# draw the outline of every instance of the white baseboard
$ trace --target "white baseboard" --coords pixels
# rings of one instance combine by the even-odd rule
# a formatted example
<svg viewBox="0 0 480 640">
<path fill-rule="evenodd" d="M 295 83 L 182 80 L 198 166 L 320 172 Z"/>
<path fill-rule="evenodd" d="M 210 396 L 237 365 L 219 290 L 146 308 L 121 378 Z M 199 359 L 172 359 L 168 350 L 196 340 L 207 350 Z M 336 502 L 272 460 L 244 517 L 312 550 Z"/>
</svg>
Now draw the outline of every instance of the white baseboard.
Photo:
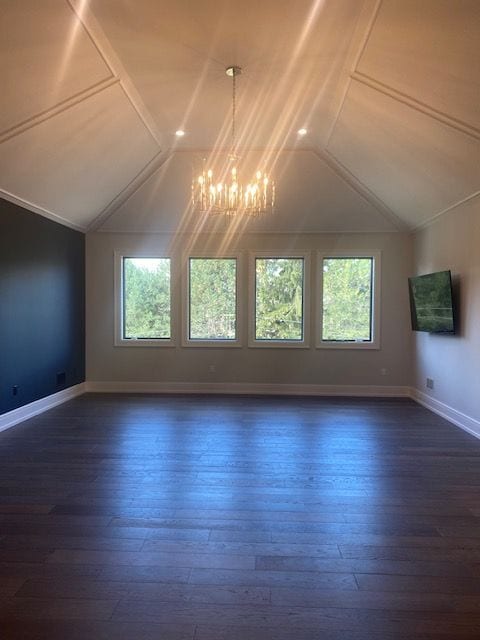
<svg viewBox="0 0 480 640">
<path fill-rule="evenodd" d="M 163 394 L 213 394 L 303 396 L 392 397 L 408 397 L 476 437 L 480 439 L 480 421 L 475 419 L 432 397 L 417 389 L 405 386 L 347 385 L 280 384 L 252 383 L 227 383 L 143 382 L 109 382 L 89 381 L 71 387 L 13 410 L 0 416 L 0 432 L 16 424 L 50 409 L 86 392 L 103 393 L 140 393 Z"/>
<path fill-rule="evenodd" d="M 86 385 L 86 392 L 113 393 L 141 393 L 164 394 L 234 394 L 257 395 L 296 395 L 329 396 L 380 397 L 410 397 L 410 388 L 406 386 L 343 385 L 330 385 L 266 383 L 220 383 L 160 382 L 111 382 L 89 381 Z"/>
<path fill-rule="evenodd" d="M 85 393 L 85 383 L 80 383 L 56 393 L 40 399 L 28 404 L 8 412 L 0 415 L 0 432 L 13 426 L 18 423 L 44 412 L 75 397 Z"/>
<path fill-rule="evenodd" d="M 480 421 L 477 420 L 432 397 L 416 388 L 411 388 L 411 395 L 412 399 L 433 412 L 478 438 L 480 438 Z"/>
</svg>

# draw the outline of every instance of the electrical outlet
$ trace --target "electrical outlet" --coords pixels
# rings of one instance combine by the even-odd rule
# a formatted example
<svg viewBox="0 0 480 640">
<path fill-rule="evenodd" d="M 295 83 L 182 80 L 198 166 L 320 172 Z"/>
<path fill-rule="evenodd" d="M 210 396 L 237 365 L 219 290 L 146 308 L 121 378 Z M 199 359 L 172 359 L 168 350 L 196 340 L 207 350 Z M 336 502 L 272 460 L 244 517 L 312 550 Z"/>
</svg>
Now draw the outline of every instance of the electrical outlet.
<svg viewBox="0 0 480 640">
<path fill-rule="evenodd" d="M 432 378 L 428 378 L 427 376 L 426 381 L 426 387 L 429 389 L 433 390 L 434 388 L 434 381 Z"/>
<path fill-rule="evenodd" d="M 56 375 L 56 384 L 57 386 L 61 386 L 66 384 L 66 372 L 62 371 L 64 372 L 58 372 Z"/>
<path fill-rule="evenodd" d="M 209 367 L 209 372 L 211 373 L 215 373 L 216 371 L 216 366 L 214 364 L 210 364 Z"/>
<path fill-rule="evenodd" d="M 388 374 L 388 370 L 386 368 L 382 368 L 380 371 L 380 372 L 382 376 L 386 376 Z"/>
<path fill-rule="evenodd" d="M 12 395 L 17 397 L 19 389 L 18 385 L 14 385 L 12 388 Z"/>
</svg>

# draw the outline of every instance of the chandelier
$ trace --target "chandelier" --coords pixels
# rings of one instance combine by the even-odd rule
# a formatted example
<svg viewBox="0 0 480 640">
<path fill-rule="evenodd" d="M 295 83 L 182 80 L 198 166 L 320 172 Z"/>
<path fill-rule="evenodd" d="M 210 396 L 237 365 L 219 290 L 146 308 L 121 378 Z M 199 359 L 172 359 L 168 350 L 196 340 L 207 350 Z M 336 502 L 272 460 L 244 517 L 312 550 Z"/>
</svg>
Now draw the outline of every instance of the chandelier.
<svg viewBox="0 0 480 640">
<path fill-rule="evenodd" d="M 275 183 L 269 177 L 265 171 L 257 170 L 248 183 L 241 182 L 236 164 L 239 158 L 236 154 L 236 77 L 241 74 L 241 68 L 237 66 L 228 66 L 225 72 L 232 80 L 232 114 L 231 137 L 231 148 L 229 159 L 231 166 L 219 180 L 215 178 L 212 169 L 205 169 L 205 163 L 201 173 L 192 180 L 192 205 L 195 212 L 215 215 L 222 214 L 229 216 L 240 214 L 251 216 L 256 216 L 272 211 L 275 203 Z"/>
</svg>

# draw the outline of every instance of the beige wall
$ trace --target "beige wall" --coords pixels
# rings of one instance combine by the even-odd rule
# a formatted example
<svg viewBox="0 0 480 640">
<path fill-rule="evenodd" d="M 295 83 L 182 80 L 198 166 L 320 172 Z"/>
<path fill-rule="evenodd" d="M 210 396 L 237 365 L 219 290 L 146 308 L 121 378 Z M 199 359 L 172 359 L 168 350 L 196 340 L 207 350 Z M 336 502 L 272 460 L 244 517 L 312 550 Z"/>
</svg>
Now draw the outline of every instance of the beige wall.
<svg viewBox="0 0 480 640">
<path fill-rule="evenodd" d="M 480 199 L 477 197 L 438 219 L 435 223 L 416 233 L 414 239 L 414 274 L 422 274 L 447 269 L 451 269 L 458 305 L 458 334 L 454 336 L 417 333 L 414 339 L 414 384 L 418 390 L 475 420 L 480 421 Z M 426 390 L 426 377 L 434 378 L 434 391 Z"/>
<path fill-rule="evenodd" d="M 411 373 L 411 334 L 409 323 L 407 277 L 411 269 L 411 237 L 401 233 L 298 235 L 244 235 L 227 242 L 223 236 L 198 236 L 195 242 L 192 236 L 178 236 L 134 234 L 92 233 L 87 236 L 87 380 L 92 381 L 115 382 L 221 382 L 356 385 L 409 385 Z M 286 252 L 324 250 L 334 252 L 381 251 L 382 260 L 381 325 L 381 349 L 377 350 L 305 349 L 251 348 L 198 348 L 177 346 L 173 348 L 114 347 L 114 251 L 134 254 L 138 251 L 161 254 L 173 247 L 177 255 L 191 245 L 194 251 L 210 249 L 214 252 L 223 244 L 229 251 L 254 250 Z M 210 365 L 215 365 L 216 372 L 210 372 Z M 387 375 L 381 375 L 381 369 L 387 369 Z M 181 311 L 178 302 L 175 310 Z"/>
</svg>

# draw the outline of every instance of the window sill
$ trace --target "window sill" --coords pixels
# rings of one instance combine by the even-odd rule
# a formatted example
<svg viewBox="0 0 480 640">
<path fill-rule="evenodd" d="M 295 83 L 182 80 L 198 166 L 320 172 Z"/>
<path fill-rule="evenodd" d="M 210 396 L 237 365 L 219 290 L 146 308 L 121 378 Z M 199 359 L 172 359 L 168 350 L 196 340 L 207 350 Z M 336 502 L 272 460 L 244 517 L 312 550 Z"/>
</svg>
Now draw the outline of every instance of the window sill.
<svg viewBox="0 0 480 640">
<path fill-rule="evenodd" d="M 243 346 L 239 340 L 224 340 L 220 339 L 216 340 L 200 339 L 187 339 L 187 338 L 182 341 L 182 347 L 211 348 L 240 348 Z"/>
<path fill-rule="evenodd" d="M 380 350 L 380 345 L 377 341 L 365 342 L 340 342 L 342 341 L 334 342 L 323 341 L 318 343 L 316 347 L 318 349 L 336 349 L 369 350 Z"/>
<path fill-rule="evenodd" d="M 117 339 L 114 343 L 115 347 L 145 348 L 146 347 L 155 348 L 174 347 L 176 346 L 175 342 L 171 339 Z"/>
<path fill-rule="evenodd" d="M 263 341 L 261 340 L 253 340 L 249 341 L 249 348 L 262 348 L 297 349 L 309 349 L 310 345 L 306 341 L 276 340 Z"/>
</svg>

